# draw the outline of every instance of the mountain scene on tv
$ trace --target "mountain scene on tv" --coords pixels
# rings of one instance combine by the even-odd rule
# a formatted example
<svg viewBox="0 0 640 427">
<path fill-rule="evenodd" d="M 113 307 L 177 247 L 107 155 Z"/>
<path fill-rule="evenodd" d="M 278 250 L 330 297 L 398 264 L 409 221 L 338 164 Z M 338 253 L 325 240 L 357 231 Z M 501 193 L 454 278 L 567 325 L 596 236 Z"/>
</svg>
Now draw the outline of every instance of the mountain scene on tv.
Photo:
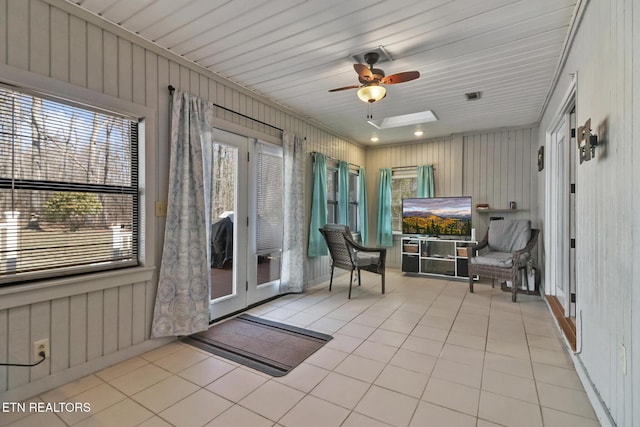
<svg viewBox="0 0 640 427">
<path fill-rule="evenodd" d="M 412 199 L 404 201 L 403 210 L 403 233 L 408 234 L 437 235 L 470 235 L 471 227 L 471 212 L 469 198 L 436 198 L 434 199 Z"/>
</svg>

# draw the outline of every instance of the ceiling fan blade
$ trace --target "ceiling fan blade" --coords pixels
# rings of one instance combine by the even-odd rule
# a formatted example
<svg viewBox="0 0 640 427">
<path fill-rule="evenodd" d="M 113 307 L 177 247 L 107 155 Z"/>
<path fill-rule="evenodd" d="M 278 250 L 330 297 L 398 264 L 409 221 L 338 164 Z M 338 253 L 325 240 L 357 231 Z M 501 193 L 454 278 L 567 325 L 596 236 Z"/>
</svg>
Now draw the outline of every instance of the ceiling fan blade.
<svg viewBox="0 0 640 427">
<path fill-rule="evenodd" d="M 411 71 L 407 72 L 403 72 L 394 74 L 384 77 L 381 81 L 382 84 L 394 84 L 401 83 L 409 81 L 416 79 L 420 77 L 420 73 L 417 71 Z"/>
<path fill-rule="evenodd" d="M 346 90 L 353 89 L 361 87 L 361 85 L 352 85 L 350 86 L 342 87 L 329 90 L 329 92 L 334 92 Z"/>
<path fill-rule="evenodd" d="M 373 78 L 373 74 L 370 69 L 366 66 L 361 64 L 354 64 L 354 68 L 355 70 L 358 74 L 361 79 L 368 80 L 372 80 Z"/>
</svg>

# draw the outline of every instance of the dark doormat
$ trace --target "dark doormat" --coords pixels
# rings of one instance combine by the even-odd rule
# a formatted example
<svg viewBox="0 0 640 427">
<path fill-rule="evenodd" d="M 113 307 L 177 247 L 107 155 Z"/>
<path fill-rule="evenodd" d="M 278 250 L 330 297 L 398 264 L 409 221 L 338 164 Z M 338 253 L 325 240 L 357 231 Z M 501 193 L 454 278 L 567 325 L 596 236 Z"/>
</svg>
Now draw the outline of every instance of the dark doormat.
<svg viewBox="0 0 640 427">
<path fill-rule="evenodd" d="M 330 340 L 332 336 L 243 314 L 236 317 L 212 326 L 208 330 L 182 338 L 183 342 L 190 344 L 214 354 L 242 364 L 276 377 L 285 375 Z"/>
</svg>

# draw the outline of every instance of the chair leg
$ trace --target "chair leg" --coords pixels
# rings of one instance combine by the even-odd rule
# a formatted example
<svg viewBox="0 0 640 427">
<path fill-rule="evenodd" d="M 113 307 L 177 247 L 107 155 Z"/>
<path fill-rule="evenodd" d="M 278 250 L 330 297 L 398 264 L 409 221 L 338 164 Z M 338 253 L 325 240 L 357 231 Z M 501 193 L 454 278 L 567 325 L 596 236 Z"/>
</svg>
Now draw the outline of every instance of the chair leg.
<svg viewBox="0 0 640 427">
<path fill-rule="evenodd" d="M 516 302 L 517 300 L 517 294 L 519 285 L 519 275 L 516 269 L 516 274 L 512 276 L 512 302 Z"/>
<path fill-rule="evenodd" d="M 473 285 L 473 273 L 472 275 L 470 271 L 469 273 L 469 278 L 468 276 L 469 284 L 469 289 L 470 293 L 472 293 L 474 292 Z"/>
<path fill-rule="evenodd" d="M 351 294 L 353 279 L 353 272 L 354 270 L 352 268 L 350 275 L 349 287 L 348 298 L 349 299 L 351 298 Z"/>
<path fill-rule="evenodd" d="M 359 268 L 357 272 L 358 276 L 358 286 L 361 286 L 361 271 Z"/>
<path fill-rule="evenodd" d="M 334 268 L 332 264 L 331 268 L 330 281 L 329 291 L 333 290 L 332 289 L 332 281 L 334 272 Z"/>
<path fill-rule="evenodd" d="M 384 270 L 381 274 L 381 278 L 382 292 L 383 296 L 385 293 L 385 273 Z"/>
</svg>

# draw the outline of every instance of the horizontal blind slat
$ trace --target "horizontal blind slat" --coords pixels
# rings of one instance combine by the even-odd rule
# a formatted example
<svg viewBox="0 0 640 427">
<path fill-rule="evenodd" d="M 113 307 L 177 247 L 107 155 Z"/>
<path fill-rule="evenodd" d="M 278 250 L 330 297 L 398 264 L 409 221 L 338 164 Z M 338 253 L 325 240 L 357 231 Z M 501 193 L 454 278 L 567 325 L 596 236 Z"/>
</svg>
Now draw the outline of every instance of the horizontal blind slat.
<svg viewBox="0 0 640 427">
<path fill-rule="evenodd" d="M 35 278 L 57 276 L 138 264 L 138 161 L 137 120 L 100 109 L 11 89 L 0 84 L 0 285 Z"/>
</svg>

